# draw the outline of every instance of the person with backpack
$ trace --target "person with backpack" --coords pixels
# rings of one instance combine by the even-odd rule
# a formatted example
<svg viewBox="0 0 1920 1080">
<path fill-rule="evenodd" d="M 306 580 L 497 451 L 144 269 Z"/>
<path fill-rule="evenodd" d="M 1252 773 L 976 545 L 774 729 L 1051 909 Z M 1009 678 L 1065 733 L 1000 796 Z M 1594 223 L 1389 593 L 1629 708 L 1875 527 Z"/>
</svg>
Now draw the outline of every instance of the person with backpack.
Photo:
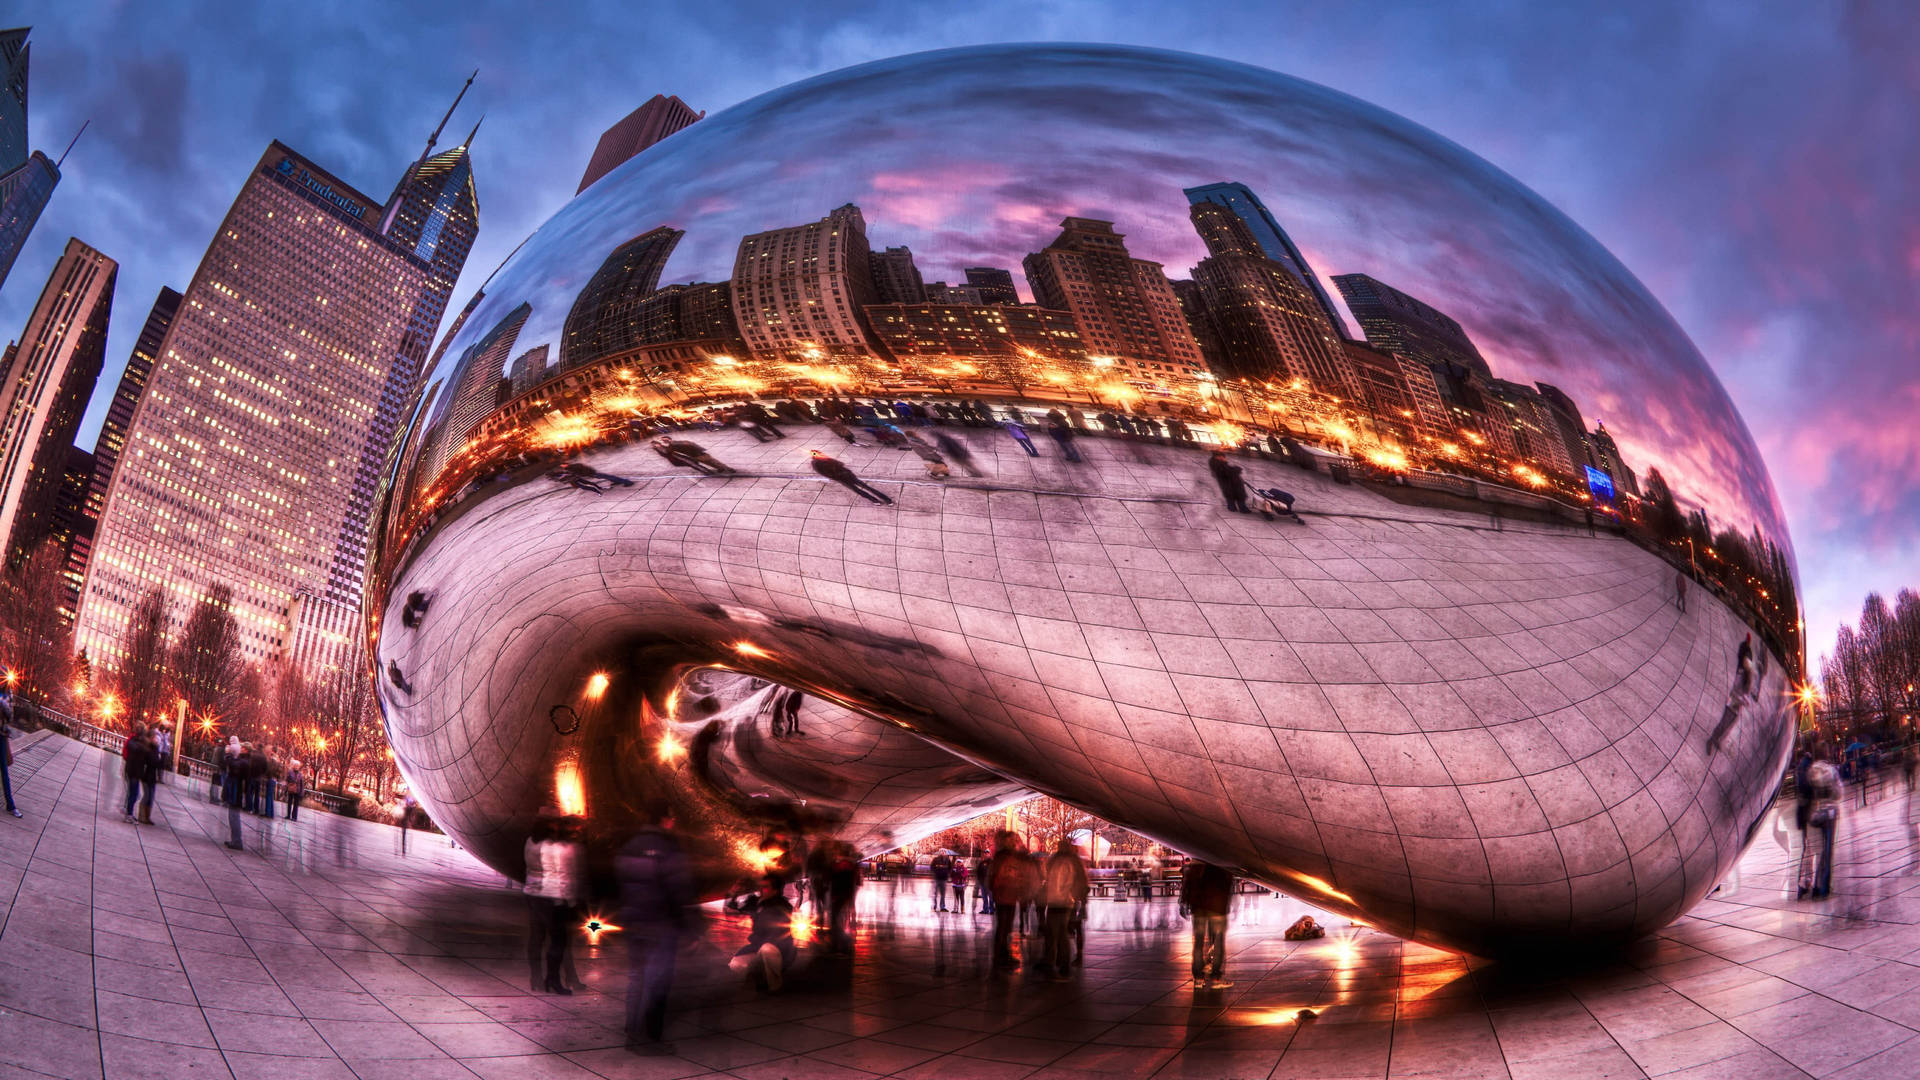
<svg viewBox="0 0 1920 1080">
<path fill-rule="evenodd" d="M 1003 829 L 995 834 L 995 851 L 988 863 L 985 878 L 993 903 L 993 967 L 999 971 L 1013 970 L 1020 963 L 1013 953 L 1012 941 L 1016 920 L 1021 907 L 1035 888 L 1033 863 L 1019 847 L 1016 833 Z"/>
<path fill-rule="evenodd" d="M 1234 884 L 1232 876 L 1226 869 L 1198 860 L 1190 860 L 1183 870 L 1180 897 L 1180 914 L 1192 920 L 1192 973 L 1196 989 L 1224 989 L 1234 984 L 1224 977 L 1225 938 Z"/>
<path fill-rule="evenodd" d="M 1044 908 L 1044 964 L 1054 982 L 1067 979 L 1073 958 L 1071 918 L 1089 895 L 1090 885 L 1086 867 L 1070 837 L 1062 836 L 1045 865 L 1041 891 L 1041 903 Z"/>
<path fill-rule="evenodd" d="M 625 1033 L 629 1047 L 663 1049 L 667 1001 L 672 987 L 679 942 L 696 928 L 698 900 L 689 863 L 675 828 L 670 808 L 662 801 L 653 801 L 643 811 L 646 822 L 620 849 L 614 865 L 620 883 L 622 924 L 629 936 Z"/>
<path fill-rule="evenodd" d="M 1803 855 L 1812 848 L 1816 833 L 1819 845 L 1812 872 L 1801 878 L 1798 890 L 1798 898 L 1824 899 L 1829 895 L 1832 875 L 1834 840 L 1839 808 L 1843 800 L 1843 785 L 1839 771 L 1828 759 L 1831 755 L 1830 747 L 1823 743 L 1816 747 L 1813 761 L 1806 773 L 1811 796 L 1811 805 L 1808 820 L 1811 832 L 1803 834 Z"/>
<path fill-rule="evenodd" d="M 940 912 L 947 912 L 946 895 L 948 883 L 951 876 L 954 864 L 953 857 L 943 850 L 935 854 L 930 861 L 930 869 L 933 879 L 933 910 Z"/>
</svg>

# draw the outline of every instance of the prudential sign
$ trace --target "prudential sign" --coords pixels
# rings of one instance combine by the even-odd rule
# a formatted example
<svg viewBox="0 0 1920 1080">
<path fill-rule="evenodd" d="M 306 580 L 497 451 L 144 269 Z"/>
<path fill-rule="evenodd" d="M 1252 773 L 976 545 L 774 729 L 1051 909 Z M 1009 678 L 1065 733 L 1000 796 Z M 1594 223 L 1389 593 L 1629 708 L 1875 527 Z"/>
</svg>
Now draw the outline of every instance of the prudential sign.
<svg viewBox="0 0 1920 1080">
<path fill-rule="evenodd" d="M 366 207 L 357 202 L 335 192 L 329 184 L 315 177 L 305 168 L 299 165 L 292 158 L 283 158 L 276 167 L 278 174 L 291 179 L 344 212 L 358 219 L 363 218 Z"/>
</svg>

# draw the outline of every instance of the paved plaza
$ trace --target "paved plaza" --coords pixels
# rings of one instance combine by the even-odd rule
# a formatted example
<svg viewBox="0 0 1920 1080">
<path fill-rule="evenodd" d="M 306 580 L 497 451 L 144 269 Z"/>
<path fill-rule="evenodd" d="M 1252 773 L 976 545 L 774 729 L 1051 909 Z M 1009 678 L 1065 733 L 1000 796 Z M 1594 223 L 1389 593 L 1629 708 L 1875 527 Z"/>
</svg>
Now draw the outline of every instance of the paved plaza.
<svg viewBox="0 0 1920 1080">
<path fill-rule="evenodd" d="M 12 776 L 24 819 L 0 819 L 0 1080 L 174 1077 L 440 1080 L 453 1077 L 635 1080 L 920 1077 L 948 1080 L 1074 1077 L 1586 1077 L 1920 1077 L 1920 910 L 1909 799 L 1898 790 L 1844 816 L 1834 898 L 1818 905 L 1792 899 L 1797 847 L 1770 820 L 1725 886 L 1689 916 L 1615 960 L 1526 970 L 1449 955 L 1329 918 L 1325 940 L 1287 943 L 1280 929 L 1308 908 L 1286 899 L 1242 897 L 1229 938 L 1231 990 L 1197 993 L 1188 981 L 1185 930 L 1169 904 L 1094 900 L 1085 967 L 1065 984 L 988 975 L 986 918 L 929 913 L 923 880 L 875 882 L 865 890 L 856 961 L 806 960 L 784 994 L 758 995 L 723 965 L 744 932 L 723 916 L 683 956 L 668 1056 L 636 1057 L 622 1048 L 624 960 L 620 935 L 576 949 L 582 992 L 563 998 L 529 992 L 522 900 L 512 886 L 439 836 L 415 834 L 402 857 L 396 829 L 309 811 L 296 823 L 248 818 L 248 852 L 221 847 L 224 819 L 199 786 L 162 788 L 152 828 L 120 821 L 118 759 L 53 735 L 23 741 Z"/>
</svg>

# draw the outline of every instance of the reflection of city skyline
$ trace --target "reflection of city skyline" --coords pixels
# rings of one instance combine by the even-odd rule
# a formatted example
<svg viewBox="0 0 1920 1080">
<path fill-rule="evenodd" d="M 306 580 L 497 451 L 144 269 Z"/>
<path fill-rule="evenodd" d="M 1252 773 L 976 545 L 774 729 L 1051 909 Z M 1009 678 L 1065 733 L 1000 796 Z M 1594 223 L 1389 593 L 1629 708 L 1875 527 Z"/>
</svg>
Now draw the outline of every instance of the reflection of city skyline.
<svg viewBox="0 0 1920 1080">
<path fill-rule="evenodd" d="M 524 299 L 534 304 L 521 347 L 558 343 L 568 306 L 607 251 L 654 224 L 687 227 L 662 281 L 715 281 L 728 277 L 740 236 L 816 219 L 834 205 L 852 201 L 877 223 L 874 248 L 911 247 L 926 275 L 959 286 L 965 267 L 1014 268 L 1070 215 L 1122 221 L 1133 254 L 1166 265 L 1176 278 L 1207 253 L 1184 213 L 1182 188 L 1228 177 L 1254 184 L 1323 272 L 1368 271 L 1456 317 L 1503 376 L 1557 385 L 1617 432 L 1628 460 L 1690 479 L 1692 496 L 1717 517 L 1783 536 L 1769 481 L 1731 403 L 1680 330 L 1626 269 L 1555 209 L 1481 160 L 1408 122 L 1332 91 L 1273 73 L 1210 60 L 1169 69 L 1146 52 L 1114 47 L 1024 46 L 962 50 L 832 73 L 717 112 L 601 180 L 548 221 L 498 274 L 473 322 L 491 324 Z M 999 65 L 1000 78 L 984 77 L 983 57 Z"/>
</svg>

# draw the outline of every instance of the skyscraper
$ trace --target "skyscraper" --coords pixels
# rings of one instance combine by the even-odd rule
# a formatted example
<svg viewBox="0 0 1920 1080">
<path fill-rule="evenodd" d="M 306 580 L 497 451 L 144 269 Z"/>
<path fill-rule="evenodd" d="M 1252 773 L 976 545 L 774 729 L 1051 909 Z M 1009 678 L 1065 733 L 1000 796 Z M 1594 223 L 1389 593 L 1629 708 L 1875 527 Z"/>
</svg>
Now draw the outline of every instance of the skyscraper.
<svg viewBox="0 0 1920 1080">
<path fill-rule="evenodd" d="M 1011 271 L 992 267 L 971 267 L 964 270 L 967 285 L 978 289 L 984 303 L 991 304 L 1019 304 L 1019 298 Z"/>
<path fill-rule="evenodd" d="M 465 350 L 456 366 L 457 374 L 450 393 L 443 402 L 428 438 L 434 441 L 426 475 L 437 475 L 443 466 L 465 447 L 477 425 L 501 402 L 501 383 L 506 382 L 511 394 L 511 381 L 505 370 L 521 330 L 532 313 L 531 305 L 523 302 L 498 321 L 476 342 Z"/>
<path fill-rule="evenodd" d="M 664 226 L 646 231 L 617 246 L 578 293 L 565 321 L 561 340 L 559 370 L 569 370 L 635 347 L 641 340 L 640 309 L 643 301 L 656 291 L 666 261 L 685 232 Z"/>
<path fill-rule="evenodd" d="M 1536 382 L 1536 388 L 1561 440 L 1572 470 L 1578 476 L 1583 468 L 1594 464 L 1582 414 L 1576 402 L 1556 385 Z"/>
<path fill-rule="evenodd" d="M 0 286 L 4 282 L 61 176 L 56 164 L 39 151 L 29 153 L 28 114 L 29 27 L 0 31 L 0 68 L 4 68 L 4 83 L 0 85 Z"/>
<path fill-rule="evenodd" d="M 858 207 L 847 203 L 817 222 L 748 235 L 739 244 L 733 271 L 731 300 L 738 325 L 749 350 L 768 358 L 810 359 L 835 356 L 862 357 L 873 354 L 861 311 L 875 299 L 864 217 Z"/>
<path fill-rule="evenodd" d="M 1114 358 L 1142 375 L 1167 375 L 1204 369 L 1204 361 L 1179 301 L 1159 263 L 1133 258 L 1110 221 L 1068 216 L 1058 237 L 1043 250 L 1026 256 L 1022 263 L 1036 302 L 1042 307 L 1072 312 L 1088 354 Z"/>
<path fill-rule="evenodd" d="M 1346 338 L 1347 330 L 1344 320 L 1304 255 L 1257 196 L 1246 185 L 1235 182 L 1222 182 L 1187 189 L 1183 192 L 1193 204 L 1210 203 L 1224 207 L 1242 221 L 1266 256 L 1285 266 L 1309 292 L 1339 338 Z"/>
<path fill-rule="evenodd" d="M 70 239 L 27 321 L 18 345 L 9 348 L 0 377 L 0 468 L 0 536 L 5 538 L 4 558 L 18 561 L 54 531 L 54 514 L 69 463 L 68 453 L 104 362 L 106 338 L 118 264 L 77 239 Z"/>
<path fill-rule="evenodd" d="M 162 286 L 128 358 L 97 437 L 91 458 L 93 470 L 69 547 L 66 575 L 68 582 L 67 610 L 75 612 L 91 553 L 94 533 L 134 412 L 143 395 L 152 367 L 181 301 L 180 293 Z"/>
<path fill-rule="evenodd" d="M 183 297 L 127 431 L 99 520 L 79 607 L 75 643 L 106 668 L 118 663 L 128 615 L 146 590 L 173 589 L 178 611 L 212 584 L 230 585 L 243 658 L 258 661 L 287 656 L 293 642 L 330 630 L 358 606 L 372 496 L 380 467 L 478 223 L 466 144 L 435 156 L 431 140 L 384 205 L 276 141 L 244 182 Z M 347 661 L 337 652 L 311 661 L 315 670 Z"/>
<path fill-rule="evenodd" d="M 676 96 L 657 95 L 605 131 L 599 140 L 577 190 L 576 195 L 626 161 L 668 136 L 689 126 L 705 116 L 705 111 L 696 113 Z"/>
<path fill-rule="evenodd" d="M 1597 467 L 1610 476 L 1616 489 L 1638 498 L 1640 494 L 1637 478 L 1634 472 L 1625 462 L 1611 434 L 1605 428 L 1603 423 L 1598 423 L 1589 436 L 1589 441 Z"/>
<path fill-rule="evenodd" d="M 1243 218 L 1219 202 L 1197 201 L 1190 205 L 1190 218 L 1210 254 L 1192 269 L 1193 277 L 1218 339 L 1216 363 L 1222 375 L 1260 380 L 1303 380 L 1325 392 L 1345 396 L 1354 392 L 1354 379 L 1339 337 L 1304 285 L 1284 263 L 1268 256 Z"/>
<path fill-rule="evenodd" d="M 927 299 L 924 281 L 914 262 L 912 253 L 908 247 L 887 247 L 883 252 L 872 253 L 870 259 L 877 304 L 921 304 Z"/>
<path fill-rule="evenodd" d="M 1420 300 L 1364 274 L 1346 274 L 1333 278 L 1369 343 L 1379 350 L 1407 355 L 1437 367 L 1448 364 L 1462 365 L 1483 379 L 1492 377 L 1489 366 L 1457 321 Z"/>
</svg>

